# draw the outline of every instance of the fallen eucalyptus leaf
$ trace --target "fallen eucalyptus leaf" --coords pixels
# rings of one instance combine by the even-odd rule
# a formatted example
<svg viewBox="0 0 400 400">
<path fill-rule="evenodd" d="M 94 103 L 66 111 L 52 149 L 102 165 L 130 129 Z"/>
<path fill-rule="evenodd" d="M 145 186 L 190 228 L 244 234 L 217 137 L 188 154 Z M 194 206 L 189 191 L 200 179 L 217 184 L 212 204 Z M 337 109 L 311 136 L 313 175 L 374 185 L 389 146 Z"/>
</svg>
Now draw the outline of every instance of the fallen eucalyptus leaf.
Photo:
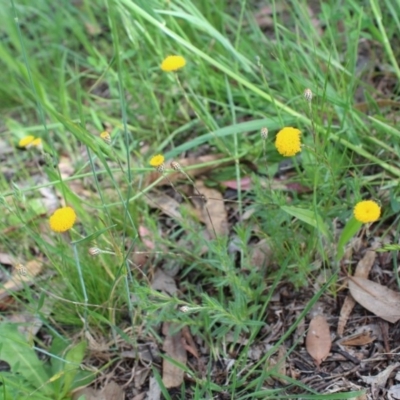
<svg viewBox="0 0 400 400">
<path fill-rule="evenodd" d="M 350 293 L 356 301 L 366 309 L 381 318 L 389 322 L 394 323 L 400 319 L 400 293 L 394 291 L 384 286 L 364 278 L 354 277 L 349 277 L 348 281 Z"/>
</svg>

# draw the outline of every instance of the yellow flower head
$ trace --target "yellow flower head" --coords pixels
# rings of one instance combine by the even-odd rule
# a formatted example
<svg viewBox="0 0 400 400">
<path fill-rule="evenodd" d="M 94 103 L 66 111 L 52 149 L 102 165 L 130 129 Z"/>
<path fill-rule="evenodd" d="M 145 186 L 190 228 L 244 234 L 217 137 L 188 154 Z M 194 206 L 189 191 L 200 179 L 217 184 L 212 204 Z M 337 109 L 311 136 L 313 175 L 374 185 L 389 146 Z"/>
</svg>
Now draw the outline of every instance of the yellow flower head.
<svg viewBox="0 0 400 400">
<path fill-rule="evenodd" d="M 278 132 L 275 142 L 275 146 L 278 152 L 282 155 L 288 157 L 293 156 L 301 151 L 301 139 L 300 141 L 301 134 L 301 130 L 291 127 L 285 127 Z"/>
<path fill-rule="evenodd" d="M 76 214 L 72 207 L 67 206 L 57 209 L 52 215 L 49 220 L 51 230 L 59 233 L 67 231 L 72 228 L 76 220 Z"/>
<path fill-rule="evenodd" d="M 100 133 L 100 137 L 105 141 L 103 142 L 109 143 L 107 144 L 111 143 L 111 137 L 109 133 L 110 132 L 104 131 Z"/>
<path fill-rule="evenodd" d="M 171 56 L 167 56 L 162 62 L 161 65 L 161 69 L 166 72 L 176 71 L 182 68 L 186 65 L 186 61 L 184 57 L 175 55 Z"/>
<path fill-rule="evenodd" d="M 160 154 L 153 156 L 150 160 L 149 164 L 153 167 L 157 168 L 162 166 L 164 164 L 164 160 L 165 160 L 164 156 Z"/>
<path fill-rule="evenodd" d="M 20 140 L 18 146 L 24 148 L 28 146 L 28 145 L 32 144 L 32 143 L 35 139 L 35 137 L 31 135 L 27 135 L 29 136 L 26 136 Z"/>
<path fill-rule="evenodd" d="M 42 139 L 40 138 L 36 138 L 28 145 L 30 146 L 34 146 L 38 148 L 41 148 L 42 146 Z"/>
<path fill-rule="evenodd" d="M 357 221 L 364 223 L 374 222 L 378 220 L 381 214 L 381 208 L 375 201 L 371 200 L 364 200 L 366 201 L 361 201 L 357 203 L 354 209 L 354 216 Z"/>
</svg>

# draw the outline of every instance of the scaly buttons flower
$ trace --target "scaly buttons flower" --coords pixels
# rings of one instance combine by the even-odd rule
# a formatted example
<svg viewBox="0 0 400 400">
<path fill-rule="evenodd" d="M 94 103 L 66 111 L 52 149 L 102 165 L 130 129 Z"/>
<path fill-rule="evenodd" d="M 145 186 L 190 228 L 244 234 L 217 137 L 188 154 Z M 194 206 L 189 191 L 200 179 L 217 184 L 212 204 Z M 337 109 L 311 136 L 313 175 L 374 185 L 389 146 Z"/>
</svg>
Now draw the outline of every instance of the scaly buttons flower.
<svg viewBox="0 0 400 400">
<path fill-rule="evenodd" d="M 31 144 L 35 139 L 35 137 L 31 135 L 27 135 L 29 136 L 26 136 L 19 141 L 19 147 L 26 147 Z"/>
<path fill-rule="evenodd" d="M 186 65 L 186 61 L 184 57 L 176 55 L 171 55 L 173 56 L 168 56 L 162 61 L 161 65 L 161 69 L 166 72 L 176 71 L 182 68 Z"/>
<path fill-rule="evenodd" d="M 364 200 L 366 201 L 361 201 L 357 203 L 354 209 L 354 216 L 357 221 L 364 223 L 374 222 L 378 220 L 381 214 L 381 208 L 375 201 L 371 200 Z"/>
<path fill-rule="evenodd" d="M 150 160 L 149 164 L 153 167 L 158 168 L 164 164 L 164 160 L 165 160 L 164 156 L 160 154 L 153 156 Z"/>
<path fill-rule="evenodd" d="M 67 206 L 57 209 L 49 219 L 50 227 L 54 232 L 61 233 L 70 230 L 73 226 L 76 220 L 76 213 L 72 207 Z"/>
<path fill-rule="evenodd" d="M 294 156 L 296 154 L 301 151 L 301 139 L 300 141 L 301 134 L 301 130 L 291 127 L 285 127 L 278 132 L 275 142 L 275 146 L 278 152 L 282 155 L 286 157 Z"/>
</svg>

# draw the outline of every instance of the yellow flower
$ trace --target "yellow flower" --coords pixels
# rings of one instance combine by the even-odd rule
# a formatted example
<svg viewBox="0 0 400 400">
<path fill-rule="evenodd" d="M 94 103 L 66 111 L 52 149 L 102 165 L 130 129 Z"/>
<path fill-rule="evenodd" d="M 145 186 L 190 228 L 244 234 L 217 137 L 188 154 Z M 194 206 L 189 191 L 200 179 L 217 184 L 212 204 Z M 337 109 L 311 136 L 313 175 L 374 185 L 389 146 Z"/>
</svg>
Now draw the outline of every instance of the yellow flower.
<svg viewBox="0 0 400 400">
<path fill-rule="evenodd" d="M 354 216 L 357 221 L 364 223 L 374 222 L 378 220 L 381 214 L 381 208 L 375 201 L 371 200 L 364 200 L 366 201 L 361 201 L 357 203 L 354 209 Z"/>
<path fill-rule="evenodd" d="M 51 230 L 59 233 L 67 231 L 72 228 L 76 220 L 76 214 L 72 207 L 67 206 L 57 209 L 52 215 L 49 220 Z"/>
<path fill-rule="evenodd" d="M 164 164 L 164 160 L 165 160 L 164 156 L 160 154 L 153 156 L 150 160 L 149 164 L 153 167 L 157 167 L 156 168 L 160 167 Z"/>
<path fill-rule="evenodd" d="M 42 139 L 40 138 L 36 138 L 29 144 L 29 148 L 30 146 L 34 146 L 38 148 L 42 148 Z"/>
<path fill-rule="evenodd" d="M 166 72 L 169 72 L 178 70 L 182 68 L 186 65 L 186 61 L 184 57 L 175 55 L 171 56 L 167 56 L 162 62 L 161 65 L 161 69 Z"/>
<path fill-rule="evenodd" d="M 275 144 L 277 151 L 282 155 L 288 157 L 293 156 L 301 151 L 301 141 L 300 139 L 301 135 L 301 131 L 295 128 L 291 127 L 285 127 L 279 131 L 276 137 Z"/>
<path fill-rule="evenodd" d="M 111 137 L 109 133 L 110 132 L 104 131 L 100 133 L 100 135 L 101 139 L 102 139 L 108 144 L 112 143 L 111 142 Z"/>
<path fill-rule="evenodd" d="M 26 136 L 19 141 L 19 147 L 26 147 L 31 144 L 35 139 L 35 137 L 31 135 L 27 135 L 29 136 Z"/>
</svg>

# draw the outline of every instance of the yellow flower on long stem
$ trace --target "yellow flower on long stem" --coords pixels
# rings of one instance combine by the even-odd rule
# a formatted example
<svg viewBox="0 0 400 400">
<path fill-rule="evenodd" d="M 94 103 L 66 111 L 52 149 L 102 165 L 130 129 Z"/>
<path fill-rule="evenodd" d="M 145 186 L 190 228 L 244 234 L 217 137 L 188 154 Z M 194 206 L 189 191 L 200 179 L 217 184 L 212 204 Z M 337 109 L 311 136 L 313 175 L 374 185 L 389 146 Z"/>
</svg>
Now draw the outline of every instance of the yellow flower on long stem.
<svg viewBox="0 0 400 400">
<path fill-rule="evenodd" d="M 28 135 L 21 139 L 18 144 L 19 147 L 25 148 L 30 145 L 35 141 L 35 137 L 31 135 Z"/>
<path fill-rule="evenodd" d="M 184 57 L 177 55 L 170 55 L 172 56 L 167 56 L 162 62 L 160 67 L 163 71 L 168 72 L 176 71 L 182 68 L 186 65 L 186 61 Z"/>
<path fill-rule="evenodd" d="M 150 160 L 149 164 L 153 167 L 157 168 L 161 167 L 164 163 L 165 159 L 163 155 L 159 154 L 154 156 L 153 156 Z"/>
<path fill-rule="evenodd" d="M 356 220 L 362 223 L 367 223 L 374 222 L 378 220 L 381 214 L 381 208 L 375 201 L 371 200 L 365 200 L 357 203 L 354 209 L 354 216 Z"/>
<path fill-rule="evenodd" d="M 275 146 L 278 152 L 282 155 L 286 157 L 294 156 L 296 154 L 301 151 L 301 130 L 291 127 L 285 127 L 278 132 L 275 142 Z"/>
<path fill-rule="evenodd" d="M 73 226 L 76 220 L 76 213 L 72 207 L 67 206 L 58 209 L 53 213 L 49 220 L 51 230 L 55 232 L 60 233 L 70 230 Z"/>
</svg>

